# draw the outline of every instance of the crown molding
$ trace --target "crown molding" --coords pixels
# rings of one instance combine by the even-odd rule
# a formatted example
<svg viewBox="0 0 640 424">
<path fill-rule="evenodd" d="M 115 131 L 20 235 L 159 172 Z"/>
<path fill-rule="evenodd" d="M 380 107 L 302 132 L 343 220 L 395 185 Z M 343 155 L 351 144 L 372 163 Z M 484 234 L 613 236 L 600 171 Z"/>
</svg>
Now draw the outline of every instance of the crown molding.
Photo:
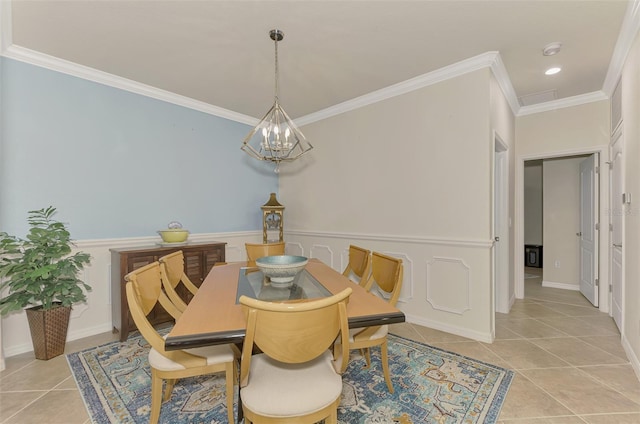
<svg viewBox="0 0 640 424">
<path fill-rule="evenodd" d="M 628 7 L 601 91 L 534 105 L 521 107 L 499 52 L 490 51 L 402 82 L 375 91 L 304 116 L 296 119 L 297 125 L 305 125 L 441 82 L 486 67 L 490 67 L 515 116 L 521 116 L 584 104 L 609 98 L 613 91 L 621 74 L 627 55 L 640 28 L 640 0 L 632 0 Z M 12 45 L 11 2 L 0 0 L 0 55 L 6 57 L 137 94 L 174 104 L 215 116 L 252 126 L 258 125 L 259 119 L 121 77 L 21 47 Z"/>
<path fill-rule="evenodd" d="M 637 34 L 640 30 L 640 0 L 633 0 L 628 6 L 618 39 L 616 43 L 605 79 L 602 90 L 607 96 L 611 96 L 621 75 L 624 64 Z"/>
<path fill-rule="evenodd" d="M 416 77 L 395 84 L 349 100 L 310 114 L 301 117 L 296 119 L 297 125 L 305 125 L 347 112 L 353 110 L 426 87 L 477 70 L 488 67 L 493 67 L 497 57 L 499 57 L 499 52 L 487 52 L 476 56 Z"/>
<path fill-rule="evenodd" d="M 491 65 L 491 69 L 506 99 L 509 104 L 513 114 L 517 116 L 521 107 L 507 71 L 499 53 L 500 52 L 494 52 L 496 53 L 494 61 Z"/>
<path fill-rule="evenodd" d="M 259 120 L 255 118 L 174 93 L 101 71 L 15 45 L 10 45 L 2 50 L 2 56 L 48 69 L 126 91 L 152 98 L 212 115 L 252 126 L 257 124 Z M 0 0 L 0 4 L 5 3 Z"/>
<path fill-rule="evenodd" d="M 522 116 L 560 109 L 594 102 L 608 99 L 609 98 L 603 90 L 565 98 L 538 104 L 528 106 L 524 106 L 520 108 L 517 116 Z"/>
</svg>

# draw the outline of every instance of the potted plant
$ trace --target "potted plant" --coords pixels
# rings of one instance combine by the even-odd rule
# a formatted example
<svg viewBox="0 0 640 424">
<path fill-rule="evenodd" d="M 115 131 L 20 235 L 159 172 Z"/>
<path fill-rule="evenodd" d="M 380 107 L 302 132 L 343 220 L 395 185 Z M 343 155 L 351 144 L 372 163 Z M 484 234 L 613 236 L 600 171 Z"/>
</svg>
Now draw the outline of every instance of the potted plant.
<svg viewBox="0 0 640 424">
<path fill-rule="evenodd" d="M 29 234 L 23 239 L 0 231 L 0 315 L 5 315 L 11 312 L 26 309 L 36 359 L 49 359 L 62 354 L 64 349 L 72 304 L 87 300 L 85 291 L 90 291 L 91 287 L 78 278 L 79 271 L 90 262 L 90 255 L 80 252 L 71 255 L 73 243 L 65 224 L 52 219 L 57 209 L 50 207 L 28 212 Z"/>
</svg>

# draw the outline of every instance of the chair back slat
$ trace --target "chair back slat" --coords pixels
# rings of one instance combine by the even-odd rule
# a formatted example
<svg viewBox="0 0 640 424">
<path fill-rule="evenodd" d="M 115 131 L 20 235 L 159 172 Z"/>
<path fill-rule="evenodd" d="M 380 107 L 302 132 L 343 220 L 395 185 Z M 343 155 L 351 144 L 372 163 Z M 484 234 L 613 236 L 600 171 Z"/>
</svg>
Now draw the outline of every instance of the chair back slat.
<svg viewBox="0 0 640 424">
<path fill-rule="evenodd" d="M 182 251 L 177 251 L 170 254 L 163 256 L 160 260 L 164 272 L 163 277 L 165 277 L 167 282 L 174 288 L 181 282 L 182 277 L 184 273 L 184 256 Z"/>
<path fill-rule="evenodd" d="M 159 298 L 162 293 L 162 283 L 160 277 L 160 269 L 156 261 L 138 269 L 130 273 L 125 276 L 125 281 L 129 281 L 133 282 L 135 291 L 139 305 L 145 316 L 147 316 L 153 309 L 158 302 Z"/>
<path fill-rule="evenodd" d="M 263 352 L 279 361 L 289 363 L 299 363 L 306 362 L 316 357 L 323 351 L 328 349 L 336 338 L 340 328 L 339 315 L 336 311 L 338 307 L 336 304 L 329 307 L 305 312 L 293 312 L 283 313 L 267 311 L 258 311 L 258 319 L 256 323 L 254 344 Z"/>
<path fill-rule="evenodd" d="M 257 244 L 249 243 L 245 243 L 247 257 L 247 261 L 251 262 L 255 262 L 256 259 L 266 256 L 281 255 L 285 254 L 285 242 L 278 242 L 276 243 Z"/>
<path fill-rule="evenodd" d="M 131 272 L 124 277 L 125 281 L 132 282 L 139 306 L 145 317 L 149 314 L 158 303 L 175 319 L 179 318 L 183 313 L 170 300 L 162 289 L 162 283 L 160 266 L 157 261 L 152 263 Z"/>
<path fill-rule="evenodd" d="M 370 290 L 375 281 L 377 287 L 389 296 L 388 300 L 391 305 L 395 306 L 399 297 L 402 286 L 403 278 L 403 264 L 401 259 L 396 258 L 382 254 L 378 252 L 372 252 L 372 271 L 366 288 Z"/>
<path fill-rule="evenodd" d="M 364 287 L 369 277 L 371 266 L 371 253 L 369 250 L 353 245 L 349 245 L 349 262 L 347 266 L 343 271 L 343 275 L 350 278 L 352 274 L 359 278 L 358 284 Z"/>
<path fill-rule="evenodd" d="M 247 325 L 241 364 L 241 380 L 246 382 L 254 345 L 269 357 L 284 363 L 294 364 L 307 362 L 321 355 L 330 348 L 340 333 L 342 344 L 348 345 L 349 338 L 346 304 L 353 289 L 347 288 L 341 292 L 330 297 L 317 300 L 291 303 L 272 303 L 241 296 L 239 301 L 243 306 L 247 319 Z M 342 362 L 346 365 L 346 360 Z"/>
</svg>

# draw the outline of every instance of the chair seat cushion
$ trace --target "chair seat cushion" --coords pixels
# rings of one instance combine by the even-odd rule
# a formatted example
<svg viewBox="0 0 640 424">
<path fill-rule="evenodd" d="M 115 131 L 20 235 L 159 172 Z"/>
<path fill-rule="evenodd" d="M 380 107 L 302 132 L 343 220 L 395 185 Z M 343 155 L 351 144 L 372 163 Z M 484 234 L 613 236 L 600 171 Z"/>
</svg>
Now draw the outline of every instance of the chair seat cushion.
<svg viewBox="0 0 640 424">
<path fill-rule="evenodd" d="M 388 332 L 388 325 L 381 325 L 377 331 L 368 338 L 370 340 L 376 340 L 381 339 L 387 336 Z M 361 332 L 367 328 L 357 328 L 355 329 L 349 329 L 349 342 L 354 344 L 354 336 Z"/>
<path fill-rule="evenodd" d="M 211 346 L 182 350 L 185 352 L 202 357 L 207 359 L 207 365 L 217 364 L 234 361 L 234 353 L 230 345 L 217 345 L 215 346 Z M 148 358 L 151 367 L 162 371 L 175 371 L 185 369 L 184 366 L 164 356 L 155 349 L 151 348 Z"/>
<path fill-rule="evenodd" d="M 342 388 L 342 377 L 335 371 L 331 354 L 328 350 L 326 353 L 311 361 L 301 364 L 287 364 L 276 361 L 263 354 L 254 355 L 251 360 L 248 385 L 242 389 L 240 394 L 245 407 L 260 415 L 278 417 L 296 416 L 311 413 L 328 406 L 341 396 Z"/>
</svg>

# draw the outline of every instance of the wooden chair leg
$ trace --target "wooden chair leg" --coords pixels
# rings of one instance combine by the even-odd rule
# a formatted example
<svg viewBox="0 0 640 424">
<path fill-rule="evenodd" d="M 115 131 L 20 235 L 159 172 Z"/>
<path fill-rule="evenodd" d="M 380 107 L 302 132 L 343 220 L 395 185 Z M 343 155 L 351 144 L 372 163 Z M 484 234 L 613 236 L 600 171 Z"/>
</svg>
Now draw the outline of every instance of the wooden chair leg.
<svg viewBox="0 0 640 424">
<path fill-rule="evenodd" d="M 390 393 L 394 394 L 394 391 L 390 376 L 388 361 L 388 353 L 387 340 L 385 337 L 385 341 L 381 345 L 381 358 L 384 377 Z"/>
<path fill-rule="evenodd" d="M 157 424 L 159 420 L 160 413 L 162 402 L 162 391 L 163 381 L 157 374 L 156 370 L 152 369 L 151 378 L 152 378 L 151 385 L 151 410 L 149 422 L 151 424 Z"/>
<path fill-rule="evenodd" d="M 337 424 L 337 407 L 333 409 L 332 408 L 331 414 L 324 420 L 324 424 Z"/>
<path fill-rule="evenodd" d="M 363 368 L 369 368 L 371 364 L 370 349 L 368 348 L 362 348 L 361 350 L 360 348 L 361 355 L 365 357 L 366 363 L 367 365 Z"/>
<path fill-rule="evenodd" d="M 234 400 L 234 389 L 236 377 L 236 373 L 237 369 L 235 360 L 226 365 L 225 375 L 226 383 L 226 404 L 228 412 L 228 417 L 229 423 L 235 423 L 233 406 Z"/>
<path fill-rule="evenodd" d="M 176 382 L 176 379 L 170 379 L 166 380 L 166 385 L 164 391 L 163 402 L 166 402 L 171 398 L 172 392 Z"/>
</svg>

